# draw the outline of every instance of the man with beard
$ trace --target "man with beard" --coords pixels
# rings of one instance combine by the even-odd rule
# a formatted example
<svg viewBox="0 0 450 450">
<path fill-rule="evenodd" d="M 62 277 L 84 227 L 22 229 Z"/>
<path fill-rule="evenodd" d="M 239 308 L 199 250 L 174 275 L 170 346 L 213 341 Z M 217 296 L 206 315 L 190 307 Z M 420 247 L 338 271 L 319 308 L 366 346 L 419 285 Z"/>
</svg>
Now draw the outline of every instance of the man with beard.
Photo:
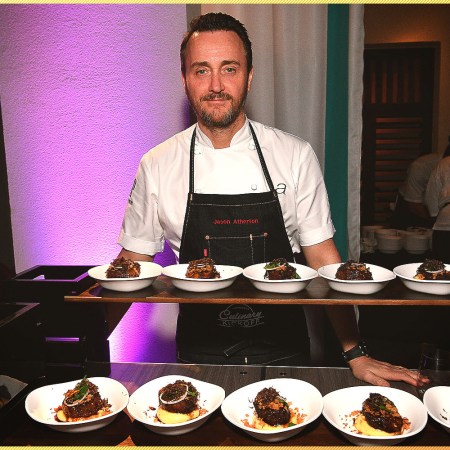
<svg viewBox="0 0 450 450">
<path fill-rule="evenodd" d="M 220 13 L 210 13 L 193 20 L 181 46 L 180 56 L 183 85 L 198 122 L 150 151 L 142 158 L 127 208 L 119 239 L 123 249 L 119 255 L 130 259 L 152 261 L 155 254 L 162 251 L 166 239 L 183 264 L 207 256 L 217 263 L 244 267 L 281 258 L 294 262 L 294 253 L 303 253 L 308 265 L 314 268 L 341 261 L 333 240 L 334 228 L 331 219 L 327 194 L 316 156 L 308 143 L 296 137 L 248 119 L 244 111 L 245 100 L 253 79 L 252 48 L 245 27 L 233 17 Z M 302 307 L 294 305 L 211 305 L 181 304 L 177 327 L 177 356 L 182 363 L 303 365 L 309 362 L 309 341 Z M 413 384 L 418 383 L 417 375 L 403 368 L 391 366 L 368 357 L 365 348 L 360 342 L 353 307 L 330 307 L 328 313 L 354 375 L 373 384 L 389 385 L 388 379 L 403 380 Z"/>
</svg>

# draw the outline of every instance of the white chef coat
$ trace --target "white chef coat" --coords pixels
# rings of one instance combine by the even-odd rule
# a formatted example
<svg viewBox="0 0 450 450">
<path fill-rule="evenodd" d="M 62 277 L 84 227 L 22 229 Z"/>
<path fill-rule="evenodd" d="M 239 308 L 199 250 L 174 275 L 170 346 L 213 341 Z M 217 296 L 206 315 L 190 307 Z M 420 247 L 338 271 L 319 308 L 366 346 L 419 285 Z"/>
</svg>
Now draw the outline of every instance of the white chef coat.
<svg viewBox="0 0 450 450">
<path fill-rule="evenodd" d="M 428 208 L 429 212 L 432 217 L 437 217 L 433 229 L 441 231 L 450 231 L 450 156 L 449 156 L 440 160 L 440 161 L 431 174 L 426 190 L 425 201 Z"/>
<path fill-rule="evenodd" d="M 178 257 L 180 247 L 189 186 L 189 156 L 191 139 L 195 124 L 147 152 L 141 160 L 127 206 L 118 242 L 126 249 L 138 253 L 152 255 L 162 251 L 166 239 Z M 301 246 L 308 246 L 322 242 L 332 237 L 335 231 L 331 218 L 328 198 L 321 170 L 316 156 L 310 144 L 297 137 L 276 129 L 251 121 L 263 153 L 264 158 L 274 185 L 278 193 L 287 233 L 294 253 L 301 252 Z M 195 148 L 195 175 L 194 192 L 206 194 L 236 194 L 266 192 L 268 188 L 247 121 L 234 136 L 229 148 L 215 149 L 209 139 L 198 127 Z"/>
<path fill-rule="evenodd" d="M 424 198 L 427 185 L 430 175 L 432 171 L 441 159 L 440 155 L 436 153 L 430 153 L 421 156 L 413 161 L 409 166 L 407 170 L 407 174 L 405 182 L 400 186 L 399 191 L 405 200 L 412 203 L 424 203 Z"/>
</svg>

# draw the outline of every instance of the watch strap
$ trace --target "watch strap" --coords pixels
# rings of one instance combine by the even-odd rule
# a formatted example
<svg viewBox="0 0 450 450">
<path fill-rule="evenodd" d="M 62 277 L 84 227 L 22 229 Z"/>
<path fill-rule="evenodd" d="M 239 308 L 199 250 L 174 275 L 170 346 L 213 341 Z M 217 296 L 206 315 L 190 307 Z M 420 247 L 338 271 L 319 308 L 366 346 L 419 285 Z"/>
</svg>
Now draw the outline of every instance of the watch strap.
<svg viewBox="0 0 450 450">
<path fill-rule="evenodd" d="M 366 345 L 364 341 L 360 341 L 357 345 L 346 351 L 342 352 L 342 354 L 344 361 L 348 363 L 352 360 L 362 356 L 369 356 L 369 352 Z"/>
</svg>

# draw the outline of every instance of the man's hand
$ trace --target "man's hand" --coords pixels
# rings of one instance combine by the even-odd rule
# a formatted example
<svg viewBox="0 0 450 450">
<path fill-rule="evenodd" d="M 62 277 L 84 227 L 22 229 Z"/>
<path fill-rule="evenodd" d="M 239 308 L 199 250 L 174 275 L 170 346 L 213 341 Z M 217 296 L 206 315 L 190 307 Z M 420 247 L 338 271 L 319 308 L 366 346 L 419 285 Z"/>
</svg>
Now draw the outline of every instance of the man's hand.
<svg viewBox="0 0 450 450">
<path fill-rule="evenodd" d="M 392 365 L 366 356 L 361 356 L 350 361 L 349 365 L 354 376 L 359 379 L 368 383 L 379 386 L 391 386 L 388 380 L 393 381 L 402 381 L 415 386 L 421 386 L 429 381 L 427 378 L 421 377 L 417 371 L 407 369 L 401 366 Z"/>
</svg>

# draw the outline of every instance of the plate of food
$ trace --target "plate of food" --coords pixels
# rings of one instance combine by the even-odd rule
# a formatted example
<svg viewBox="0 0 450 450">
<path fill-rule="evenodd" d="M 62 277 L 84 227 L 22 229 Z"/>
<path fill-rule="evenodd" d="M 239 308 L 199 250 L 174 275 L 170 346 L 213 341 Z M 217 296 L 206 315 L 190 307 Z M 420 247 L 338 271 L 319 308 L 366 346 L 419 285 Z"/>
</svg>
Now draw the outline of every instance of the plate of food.
<svg viewBox="0 0 450 450">
<path fill-rule="evenodd" d="M 278 258 L 269 262 L 252 265 L 245 268 L 243 274 L 253 285 L 256 288 L 263 291 L 277 293 L 295 293 L 300 291 L 307 287 L 311 280 L 317 277 L 317 271 L 307 266 L 289 262 L 283 258 Z"/>
<path fill-rule="evenodd" d="M 132 394 L 127 408 L 130 415 L 153 432 L 164 435 L 181 435 L 197 429 L 206 422 L 213 412 L 219 408 L 225 396 L 225 392 L 222 387 L 185 376 L 177 375 L 168 375 L 150 381 L 140 387 Z"/>
<path fill-rule="evenodd" d="M 209 292 L 223 289 L 232 285 L 236 279 L 242 272 L 242 268 L 236 266 L 224 265 L 216 265 L 214 261 L 210 258 L 204 258 L 197 260 L 193 260 L 186 264 L 178 264 L 165 267 L 162 271 L 163 274 L 170 278 L 175 287 L 184 290 L 194 292 Z"/>
<path fill-rule="evenodd" d="M 450 265 L 446 264 L 438 260 L 427 259 L 421 263 L 413 263 L 401 265 L 394 268 L 394 272 L 400 279 L 407 288 L 419 292 L 437 295 L 450 295 Z"/>
<path fill-rule="evenodd" d="M 100 285 L 105 288 L 116 291 L 127 292 L 136 291 L 150 286 L 153 282 L 162 272 L 162 267 L 156 263 L 144 261 L 135 261 L 121 257 L 114 259 L 111 263 L 95 267 L 88 270 L 88 275 L 97 280 Z"/>
<path fill-rule="evenodd" d="M 302 380 L 287 378 L 269 379 L 250 384 L 235 391 L 226 397 L 221 406 L 222 412 L 226 419 L 231 423 L 255 438 L 265 442 L 278 442 L 292 437 L 297 434 L 306 426 L 318 418 L 322 412 L 323 402 L 322 396 L 316 387 Z"/>
<path fill-rule="evenodd" d="M 395 388 L 374 386 L 356 386 L 333 391 L 324 396 L 323 417 L 354 445 L 373 445 L 382 446 L 395 445 L 420 432 L 425 426 L 427 422 L 427 412 L 422 402 L 412 394 Z"/>
<path fill-rule="evenodd" d="M 423 402 L 428 412 L 429 416 L 437 422 L 450 434 L 450 386 L 435 386 L 426 390 L 423 397 Z"/>
<path fill-rule="evenodd" d="M 391 270 L 375 265 L 358 262 L 349 260 L 344 263 L 337 263 L 324 266 L 318 269 L 319 275 L 328 281 L 329 287 L 337 291 L 355 294 L 362 294 L 366 295 L 376 293 L 385 287 L 391 280 L 395 279 L 395 275 Z"/>
<path fill-rule="evenodd" d="M 87 378 L 79 380 L 44 386 L 36 389 L 29 394 L 25 401 L 25 409 L 29 416 L 36 421 L 58 431 L 74 433 L 92 431 L 109 425 L 128 404 L 129 396 L 127 389 L 120 383 L 113 379 L 102 377 Z"/>
</svg>

